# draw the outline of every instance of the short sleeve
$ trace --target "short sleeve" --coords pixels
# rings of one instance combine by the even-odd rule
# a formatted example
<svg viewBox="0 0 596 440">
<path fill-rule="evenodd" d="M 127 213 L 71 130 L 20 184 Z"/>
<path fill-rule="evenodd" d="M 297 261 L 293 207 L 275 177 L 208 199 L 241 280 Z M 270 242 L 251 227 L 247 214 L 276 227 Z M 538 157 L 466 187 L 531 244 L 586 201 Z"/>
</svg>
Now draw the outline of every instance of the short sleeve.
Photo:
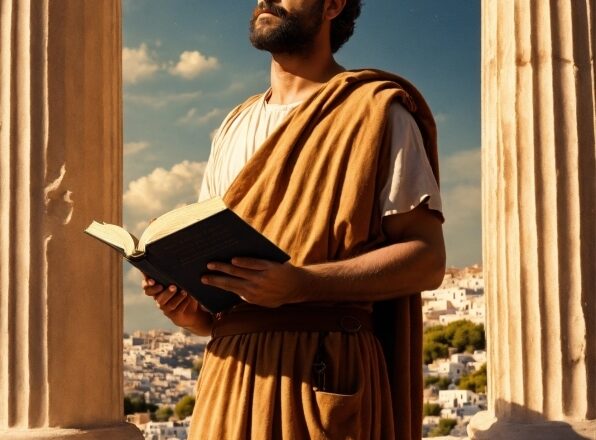
<svg viewBox="0 0 596 440">
<path fill-rule="evenodd" d="M 214 179 L 216 176 L 215 169 L 215 165 L 217 154 L 217 145 L 219 145 L 219 140 L 223 129 L 226 125 L 232 113 L 231 111 L 222 122 L 215 132 L 212 138 L 210 153 L 205 169 L 199 192 L 198 203 L 207 200 L 216 196 L 216 185 Z"/>
<path fill-rule="evenodd" d="M 198 200 L 198 202 L 201 202 L 207 200 L 211 198 L 207 180 L 208 179 L 207 174 L 207 168 L 206 168 L 202 181 L 200 188 Z"/>
<path fill-rule="evenodd" d="M 210 154 L 207 162 L 203 176 L 202 181 L 199 192 L 198 203 L 209 199 L 213 197 L 211 189 L 212 183 L 211 185 L 213 170 L 212 172 L 213 166 L 213 143 Z"/>
<path fill-rule="evenodd" d="M 395 102 L 391 105 L 388 123 L 391 137 L 391 147 L 388 179 L 380 193 L 380 201 L 383 216 L 407 212 L 422 204 L 426 204 L 431 210 L 436 210 L 442 214 L 442 204 L 439 189 L 425 151 L 420 131 L 413 117 L 401 104 Z"/>
</svg>

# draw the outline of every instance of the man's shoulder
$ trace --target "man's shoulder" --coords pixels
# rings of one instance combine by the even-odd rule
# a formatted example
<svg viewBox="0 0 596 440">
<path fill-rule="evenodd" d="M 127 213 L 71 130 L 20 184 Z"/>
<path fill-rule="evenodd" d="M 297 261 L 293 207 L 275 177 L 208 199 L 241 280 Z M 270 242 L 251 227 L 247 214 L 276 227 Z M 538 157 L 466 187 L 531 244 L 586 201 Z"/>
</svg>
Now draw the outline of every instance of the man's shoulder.
<svg viewBox="0 0 596 440">
<path fill-rule="evenodd" d="M 254 95 L 253 95 L 247 98 L 242 102 L 235 106 L 229 113 L 227 118 L 229 118 L 236 114 L 240 113 L 241 112 L 252 105 L 256 104 L 263 96 L 265 92 Z"/>
<path fill-rule="evenodd" d="M 242 102 L 234 107 L 226 116 L 223 120 L 218 130 L 218 133 L 225 132 L 231 123 L 236 119 L 239 114 L 248 109 L 252 106 L 258 103 L 261 98 L 263 97 L 264 93 L 261 93 L 256 95 L 252 95 Z"/>
</svg>

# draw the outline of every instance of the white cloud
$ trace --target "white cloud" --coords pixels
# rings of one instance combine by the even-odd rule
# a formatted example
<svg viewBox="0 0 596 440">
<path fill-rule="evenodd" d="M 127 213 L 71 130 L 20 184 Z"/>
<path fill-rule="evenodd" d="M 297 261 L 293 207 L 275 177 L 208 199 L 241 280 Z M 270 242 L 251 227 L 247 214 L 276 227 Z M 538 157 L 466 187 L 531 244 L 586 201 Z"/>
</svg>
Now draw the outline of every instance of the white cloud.
<svg viewBox="0 0 596 440">
<path fill-rule="evenodd" d="M 445 216 L 450 224 L 465 224 L 470 218 L 479 218 L 481 210 L 481 191 L 480 186 L 472 185 L 458 185 L 447 189 L 443 192 Z"/>
<path fill-rule="evenodd" d="M 131 332 L 137 330 L 147 330 L 153 328 L 160 328 L 174 330 L 177 328 L 160 310 L 153 299 L 144 294 L 141 284 L 142 275 L 138 270 L 127 263 L 124 263 L 124 297 L 124 323 L 126 332 Z"/>
<path fill-rule="evenodd" d="M 191 108 L 186 114 L 186 115 L 177 120 L 178 125 L 203 125 L 209 122 L 215 118 L 221 117 L 224 113 L 224 110 L 219 108 L 215 108 L 206 113 L 201 115 L 197 115 L 197 108 Z"/>
<path fill-rule="evenodd" d="M 123 70 L 123 83 L 134 84 L 144 79 L 151 78 L 160 68 L 157 62 L 149 52 L 146 44 L 142 43 L 138 48 L 123 48 L 122 54 Z"/>
<path fill-rule="evenodd" d="M 126 143 L 124 145 L 124 155 L 127 156 L 133 155 L 142 151 L 148 148 L 149 144 L 148 142 L 144 141 L 140 141 L 136 142 L 132 142 Z"/>
<path fill-rule="evenodd" d="M 440 165 L 442 199 L 445 219 L 444 229 L 447 252 L 448 265 L 461 266 L 482 262 L 481 243 L 481 174 L 480 149 L 472 149 L 458 152 L 449 156 L 442 158 Z"/>
<path fill-rule="evenodd" d="M 448 115 L 445 113 L 435 113 L 434 116 L 435 122 L 438 124 L 442 124 L 448 121 Z"/>
<path fill-rule="evenodd" d="M 147 303 L 147 301 L 151 299 L 145 295 L 142 289 L 141 284 L 143 277 L 140 271 L 134 267 L 128 264 L 124 268 L 125 273 L 124 274 L 124 305 L 127 306 Z"/>
<path fill-rule="evenodd" d="M 148 220 L 181 205 L 194 202 L 198 199 L 198 193 L 206 164 L 205 162 L 197 162 L 183 161 L 169 169 L 157 168 L 147 175 L 131 182 L 123 195 L 125 224 L 133 226 L 128 230 L 137 235 L 147 226 Z M 129 332 L 139 329 L 160 328 L 173 330 L 177 327 L 156 307 L 155 301 L 145 295 L 141 287 L 141 275 L 139 271 L 126 263 L 124 267 L 124 304 L 125 330 Z"/>
<path fill-rule="evenodd" d="M 196 162 L 184 161 L 175 165 L 169 170 L 160 167 L 155 169 L 149 174 L 131 182 L 125 192 L 123 198 L 125 223 L 135 235 L 141 232 L 146 226 L 149 220 L 179 206 L 197 201 L 206 162 Z"/>
<path fill-rule="evenodd" d="M 440 169 L 441 185 L 446 186 L 453 185 L 470 184 L 479 185 L 481 174 L 481 149 L 476 149 L 464 150 L 440 159 Z"/>
<path fill-rule="evenodd" d="M 124 282 L 128 284 L 131 284 L 136 286 L 141 284 L 141 279 L 142 281 L 143 277 L 140 271 L 134 267 L 128 265 L 128 270 L 126 270 L 126 272 L 124 276 Z"/>
<path fill-rule="evenodd" d="M 481 191 L 479 186 L 463 185 L 448 189 L 443 191 L 444 213 L 446 219 L 444 230 L 447 253 L 447 261 L 449 266 L 463 267 L 471 264 L 482 263 L 482 238 L 481 215 Z"/>
<path fill-rule="evenodd" d="M 169 72 L 173 75 L 179 76 L 186 79 L 193 79 L 197 77 L 202 73 L 219 68 L 219 60 L 215 57 L 210 57 L 202 55 L 199 51 L 184 51 L 180 56 L 178 63 L 170 68 Z"/>
<path fill-rule="evenodd" d="M 154 109 L 160 109 L 171 104 L 183 103 L 198 100 L 204 93 L 200 91 L 196 91 L 194 92 L 190 92 L 171 94 L 153 94 L 149 95 L 133 94 L 126 93 L 123 100 L 127 103 L 137 104 L 146 107 L 150 107 Z"/>
</svg>

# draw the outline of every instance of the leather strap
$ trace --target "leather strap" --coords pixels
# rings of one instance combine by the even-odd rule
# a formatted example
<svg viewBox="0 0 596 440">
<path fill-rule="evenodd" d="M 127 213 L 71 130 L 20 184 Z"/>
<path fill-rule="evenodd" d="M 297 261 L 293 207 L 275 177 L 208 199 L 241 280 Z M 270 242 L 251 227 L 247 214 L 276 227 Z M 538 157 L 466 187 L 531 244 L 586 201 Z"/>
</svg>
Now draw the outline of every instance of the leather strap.
<svg viewBox="0 0 596 440">
<path fill-rule="evenodd" d="M 216 338 L 228 336 L 263 332 L 280 331 L 313 332 L 333 332 L 356 333 L 360 331 L 373 331 L 372 314 L 367 310 L 354 307 L 320 307 L 296 306 L 292 305 L 271 309 L 257 307 L 253 308 L 243 308 L 222 313 L 215 315 L 212 331 L 212 337 Z"/>
</svg>

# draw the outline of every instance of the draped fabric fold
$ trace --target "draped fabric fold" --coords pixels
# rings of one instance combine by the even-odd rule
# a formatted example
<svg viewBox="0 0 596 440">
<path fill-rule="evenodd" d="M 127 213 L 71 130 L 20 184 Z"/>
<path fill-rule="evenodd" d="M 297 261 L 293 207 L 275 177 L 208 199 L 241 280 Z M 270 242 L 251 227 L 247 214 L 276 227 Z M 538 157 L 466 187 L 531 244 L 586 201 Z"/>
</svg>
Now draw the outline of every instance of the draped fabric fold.
<svg viewBox="0 0 596 440">
<path fill-rule="evenodd" d="M 336 76 L 290 113 L 285 121 L 273 132 L 241 171 L 224 196 L 227 205 L 290 255 L 293 265 L 306 265 L 350 258 L 387 244 L 381 225 L 382 216 L 378 194 L 388 175 L 389 142 L 386 127 L 390 104 L 396 99 L 411 112 L 421 131 L 427 155 L 437 182 L 439 178 L 435 123 L 427 104 L 413 85 L 399 76 L 375 70 L 346 71 Z M 422 413 L 422 324 L 420 294 L 413 294 L 375 305 L 374 317 L 376 333 L 383 347 L 392 391 L 394 426 L 398 440 L 420 439 Z M 235 109 L 231 118 L 252 102 L 259 97 L 253 97 Z"/>
</svg>

